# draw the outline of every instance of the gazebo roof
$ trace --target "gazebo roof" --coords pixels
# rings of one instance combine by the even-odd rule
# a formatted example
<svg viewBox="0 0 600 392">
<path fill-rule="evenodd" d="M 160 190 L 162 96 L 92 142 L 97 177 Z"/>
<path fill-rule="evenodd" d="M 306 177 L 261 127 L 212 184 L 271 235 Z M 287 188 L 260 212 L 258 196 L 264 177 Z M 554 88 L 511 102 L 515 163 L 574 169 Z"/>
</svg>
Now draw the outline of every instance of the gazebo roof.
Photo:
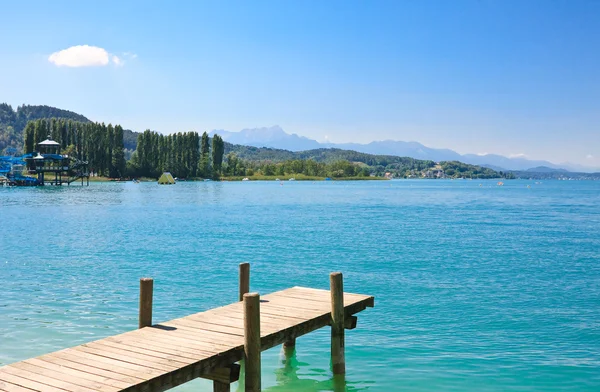
<svg viewBox="0 0 600 392">
<path fill-rule="evenodd" d="M 47 139 L 37 144 L 40 146 L 57 146 L 61 145 L 57 142 L 50 139 Z"/>
</svg>

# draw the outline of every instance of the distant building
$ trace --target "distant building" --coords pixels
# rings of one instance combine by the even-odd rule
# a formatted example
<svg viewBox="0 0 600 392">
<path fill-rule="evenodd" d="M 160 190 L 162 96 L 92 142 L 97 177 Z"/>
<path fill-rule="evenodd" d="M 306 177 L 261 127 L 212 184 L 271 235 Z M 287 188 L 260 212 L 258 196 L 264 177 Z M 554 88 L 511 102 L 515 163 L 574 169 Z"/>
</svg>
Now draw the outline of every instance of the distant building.
<svg viewBox="0 0 600 392">
<path fill-rule="evenodd" d="M 446 176 L 443 170 L 444 169 L 433 169 L 425 172 L 423 175 L 424 178 L 446 178 Z"/>
</svg>

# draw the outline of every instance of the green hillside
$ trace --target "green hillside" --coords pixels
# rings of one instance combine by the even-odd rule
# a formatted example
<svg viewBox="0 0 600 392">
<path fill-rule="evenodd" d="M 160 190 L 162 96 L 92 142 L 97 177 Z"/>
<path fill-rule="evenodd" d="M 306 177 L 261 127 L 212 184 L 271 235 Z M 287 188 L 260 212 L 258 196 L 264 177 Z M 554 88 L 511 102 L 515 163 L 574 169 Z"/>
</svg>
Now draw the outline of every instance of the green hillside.
<svg viewBox="0 0 600 392">
<path fill-rule="evenodd" d="M 0 152 L 9 147 L 13 147 L 18 150 L 22 150 L 23 144 L 23 131 L 28 121 L 32 120 L 53 118 L 71 120 L 79 122 L 90 122 L 90 120 L 83 116 L 73 112 L 44 105 L 25 105 L 17 107 L 16 111 L 9 104 L 3 103 L 0 106 Z"/>
</svg>

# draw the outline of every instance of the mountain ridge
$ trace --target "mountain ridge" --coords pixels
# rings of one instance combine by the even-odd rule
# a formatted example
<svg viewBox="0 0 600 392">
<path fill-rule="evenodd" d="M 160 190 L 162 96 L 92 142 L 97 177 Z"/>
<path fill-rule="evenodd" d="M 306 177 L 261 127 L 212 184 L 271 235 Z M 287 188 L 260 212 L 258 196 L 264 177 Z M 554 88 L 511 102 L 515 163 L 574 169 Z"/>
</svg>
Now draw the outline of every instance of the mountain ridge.
<svg viewBox="0 0 600 392">
<path fill-rule="evenodd" d="M 546 167 L 550 169 L 580 172 L 594 172 L 600 169 L 569 163 L 555 163 L 544 160 L 534 160 L 523 157 L 507 157 L 497 154 L 461 154 L 450 149 L 440 149 L 428 147 L 418 142 L 412 141 L 407 142 L 403 141 L 389 140 L 374 141 L 365 144 L 357 143 L 321 143 L 316 140 L 294 134 L 287 133 L 279 126 L 275 125 L 270 127 L 252 128 L 246 128 L 238 132 L 219 130 L 213 130 L 208 134 L 212 136 L 216 133 L 222 136 L 225 141 L 230 143 L 261 147 L 284 149 L 295 152 L 323 148 L 335 148 L 351 150 L 368 154 L 401 156 L 436 161 L 451 161 L 455 160 L 470 164 L 487 167 L 497 170 L 526 170 L 537 167 Z"/>
</svg>

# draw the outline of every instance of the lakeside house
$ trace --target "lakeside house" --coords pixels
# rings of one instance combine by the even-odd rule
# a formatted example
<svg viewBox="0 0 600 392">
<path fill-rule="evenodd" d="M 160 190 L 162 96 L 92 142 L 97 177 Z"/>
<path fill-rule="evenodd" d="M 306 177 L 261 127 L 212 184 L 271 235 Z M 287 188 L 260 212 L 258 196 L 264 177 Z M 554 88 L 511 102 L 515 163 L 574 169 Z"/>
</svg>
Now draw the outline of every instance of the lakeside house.
<svg viewBox="0 0 600 392">
<path fill-rule="evenodd" d="M 427 170 L 423 175 L 424 178 L 435 178 L 439 179 L 442 178 L 446 178 L 446 176 L 443 169 L 439 168 L 441 169 L 437 169 Z"/>
</svg>

